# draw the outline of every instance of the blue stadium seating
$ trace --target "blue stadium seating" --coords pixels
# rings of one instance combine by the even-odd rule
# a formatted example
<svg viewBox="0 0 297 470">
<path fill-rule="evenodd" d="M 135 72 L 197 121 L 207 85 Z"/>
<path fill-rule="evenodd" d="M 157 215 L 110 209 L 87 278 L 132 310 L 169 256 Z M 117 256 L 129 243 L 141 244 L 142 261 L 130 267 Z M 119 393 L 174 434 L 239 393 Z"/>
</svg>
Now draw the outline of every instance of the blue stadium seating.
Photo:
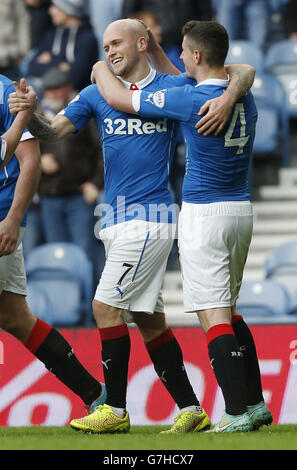
<svg viewBox="0 0 297 470">
<path fill-rule="evenodd" d="M 258 119 L 256 129 L 256 133 L 254 145 L 254 151 L 257 155 L 262 154 L 271 156 L 274 151 L 276 156 L 281 156 L 281 163 L 282 167 L 290 167 L 290 148 L 289 143 L 290 139 L 289 126 L 289 116 L 286 108 L 284 104 L 286 97 L 283 87 L 279 80 L 271 74 L 265 74 L 257 74 L 252 89 L 258 111 Z"/>
<path fill-rule="evenodd" d="M 297 286 L 297 240 L 282 244 L 278 246 L 271 250 L 268 256 L 265 261 L 264 266 L 266 280 L 267 279 L 275 280 L 281 284 L 285 287 L 290 296 L 294 294 Z"/>
<path fill-rule="evenodd" d="M 26 261 L 26 267 L 28 282 L 38 288 L 45 292 L 48 296 L 52 305 L 53 313 L 53 320 L 56 325 L 73 325 L 82 322 L 87 325 L 93 323 L 92 307 L 93 291 L 93 275 L 92 266 L 85 253 L 76 244 L 64 243 L 49 243 L 36 247 L 29 255 Z"/>
<path fill-rule="evenodd" d="M 297 288 L 295 288 L 295 289 L 290 295 L 290 300 L 288 310 L 288 315 L 297 315 Z"/>
<path fill-rule="evenodd" d="M 237 311 L 249 320 L 249 319 L 263 321 L 263 317 L 266 319 L 276 320 L 277 319 L 286 319 L 289 303 L 289 297 L 285 289 L 278 282 L 268 279 L 256 281 L 246 281 L 242 283 L 241 289 L 239 294 L 239 298 L 237 302 Z"/>
<path fill-rule="evenodd" d="M 271 45 L 266 54 L 265 59 L 265 70 L 274 75 L 280 80 L 285 90 L 286 96 L 287 111 L 288 111 L 290 117 L 297 117 L 297 40 L 283 40 Z"/>
<path fill-rule="evenodd" d="M 29 282 L 27 285 L 27 295 L 26 300 L 29 308 L 34 315 L 53 326 L 54 321 L 52 307 L 49 299 L 46 293 L 38 288 L 37 286 L 33 285 Z"/>
<path fill-rule="evenodd" d="M 226 64 L 235 64 L 244 63 L 249 64 L 255 67 L 256 71 L 259 72 L 263 71 L 264 65 L 264 56 L 262 50 L 254 43 L 248 40 L 230 40 L 229 51 L 226 60 Z"/>
</svg>

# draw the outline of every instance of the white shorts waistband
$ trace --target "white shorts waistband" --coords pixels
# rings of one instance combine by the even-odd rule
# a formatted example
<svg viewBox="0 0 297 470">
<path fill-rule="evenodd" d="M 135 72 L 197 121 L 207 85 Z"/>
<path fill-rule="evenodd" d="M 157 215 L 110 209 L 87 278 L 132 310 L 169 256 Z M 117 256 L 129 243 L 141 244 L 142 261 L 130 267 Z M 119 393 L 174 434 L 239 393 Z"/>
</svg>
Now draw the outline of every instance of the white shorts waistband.
<svg viewBox="0 0 297 470">
<path fill-rule="evenodd" d="M 217 202 L 206 204 L 200 204 L 183 202 L 181 210 L 183 212 L 188 212 L 195 216 L 252 216 L 253 212 L 252 203 L 249 201 L 224 201 L 222 202 Z"/>
</svg>

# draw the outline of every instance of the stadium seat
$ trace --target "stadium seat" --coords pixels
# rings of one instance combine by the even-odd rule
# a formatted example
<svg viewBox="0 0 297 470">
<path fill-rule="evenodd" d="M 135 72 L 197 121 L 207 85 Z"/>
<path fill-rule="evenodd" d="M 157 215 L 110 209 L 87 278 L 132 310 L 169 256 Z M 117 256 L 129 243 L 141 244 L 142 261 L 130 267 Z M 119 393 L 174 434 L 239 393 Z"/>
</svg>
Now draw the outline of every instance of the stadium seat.
<svg viewBox="0 0 297 470">
<path fill-rule="evenodd" d="M 264 65 L 264 58 L 262 50 L 254 43 L 248 40 L 234 40 L 230 42 L 229 51 L 226 60 L 226 64 L 235 64 L 244 63 L 249 64 L 255 67 L 256 71 L 259 72 L 263 71 Z"/>
<path fill-rule="evenodd" d="M 297 240 L 295 241 L 291 241 L 280 245 L 272 249 L 269 254 L 264 263 L 265 277 L 267 279 L 275 280 L 284 286 L 290 296 L 293 295 L 297 287 Z"/>
<path fill-rule="evenodd" d="M 93 322 L 92 308 L 93 290 L 93 281 L 92 266 L 85 253 L 76 244 L 64 243 L 50 243 L 39 246 L 30 253 L 26 261 L 26 267 L 28 282 L 41 290 L 47 294 L 52 305 L 53 315 L 53 320 L 56 325 L 73 325 L 83 321 L 87 325 Z"/>
<path fill-rule="evenodd" d="M 290 315 L 297 315 L 297 287 L 290 295 L 288 311 L 287 313 Z"/>
<path fill-rule="evenodd" d="M 265 70 L 274 75 L 280 80 L 285 90 L 286 96 L 287 110 L 290 117 L 297 117 L 297 40 L 283 40 L 271 45 L 266 54 L 265 61 Z"/>
<path fill-rule="evenodd" d="M 267 319 L 271 319 L 283 317 L 287 314 L 289 303 L 289 297 L 285 289 L 280 284 L 275 281 L 267 279 L 256 281 L 243 281 L 237 302 L 237 311 L 248 319 L 254 318 L 260 321 L 265 317 Z"/>
<path fill-rule="evenodd" d="M 281 156 L 281 167 L 290 167 L 290 152 L 289 143 L 290 139 L 289 128 L 289 116 L 284 103 L 286 99 L 285 92 L 282 85 L 277 78 L 270 74 L 257 74 L 252 89 L 258 112 L 258 119 L 256 128 L 256 132 L 254 144 L 254 153 L 258 155 L 270 155 Z"/>
<path fill-rule="evenodd" d="M 27 286 L 27 295 L 26 300 L 29 308 L 34 315 L 51 325 L 53 324 L 53 313 L 51 304 L 49 299 L 46 293 L 41 290 L 37 287 L 28 283 Z"/>
</svg>

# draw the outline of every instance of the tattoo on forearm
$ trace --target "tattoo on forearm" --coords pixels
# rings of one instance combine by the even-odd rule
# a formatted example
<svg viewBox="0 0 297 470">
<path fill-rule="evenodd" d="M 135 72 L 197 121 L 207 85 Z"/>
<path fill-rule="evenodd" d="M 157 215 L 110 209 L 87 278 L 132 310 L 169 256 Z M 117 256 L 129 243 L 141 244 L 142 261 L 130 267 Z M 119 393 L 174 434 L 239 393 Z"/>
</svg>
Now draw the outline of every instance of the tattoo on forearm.
<svg viewBox="0 0 297 470">
<path fill-rule="evenodd" d="M 253 75 L 251 71 L 248 71 L 244 74 L 242 74 L 240 69 L 235 69 L 232 75 L 232 83 L 230 83 L 230 85 L 227 89 L 228 93 L 234 98 L 237 99 L 244 95 L 249 89 L 252 85 L 253 81 Z"/>
<path fill-rule="evenodd" d="M 34 113 L 31 118 L 28 125 L 28 129 L 32 135 L 33 135 L 41 141 L 46 142 L 55 142 L 57 138 L 56 132 L 55 128 L 51 125 L 50 121 L 45 117 L 43 115 Z"/>
</svg>

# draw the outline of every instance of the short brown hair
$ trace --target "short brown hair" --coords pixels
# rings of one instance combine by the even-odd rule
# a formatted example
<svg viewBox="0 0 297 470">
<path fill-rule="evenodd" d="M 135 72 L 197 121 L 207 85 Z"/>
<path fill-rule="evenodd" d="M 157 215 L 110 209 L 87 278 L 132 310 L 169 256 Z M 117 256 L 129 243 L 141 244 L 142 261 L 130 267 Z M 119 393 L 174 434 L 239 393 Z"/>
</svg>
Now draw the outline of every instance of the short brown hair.
<svg viewBox="0 0 297 470">
<path fill-rule="evenodd" d="M 182 33 L 184 37 L 186 36 L 193 51 L 196 49 L 200 50 L 207 64 L 211 67 L 220 67 L 224 65 L 229 47 L 229 38 L 226 29 L 219 23 L 215 21 L 196 21 L 192 20 L 187 22 L 182 29 Z"/>
</svg>

